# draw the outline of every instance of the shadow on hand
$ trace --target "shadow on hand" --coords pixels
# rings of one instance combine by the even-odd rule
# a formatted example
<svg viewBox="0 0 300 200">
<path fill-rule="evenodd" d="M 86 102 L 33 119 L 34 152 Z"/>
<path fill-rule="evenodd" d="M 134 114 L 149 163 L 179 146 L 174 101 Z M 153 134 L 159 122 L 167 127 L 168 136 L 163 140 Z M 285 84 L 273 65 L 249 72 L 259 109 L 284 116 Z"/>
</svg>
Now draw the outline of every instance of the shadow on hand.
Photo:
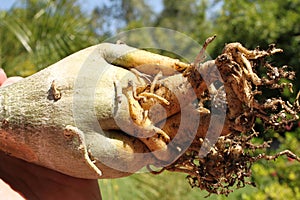
<svg viewBox="0 0 300 200">
<path fill-rule="evenodd" d="M 81 200 L 86 200 L 101 199 L 100 191 L 97 180 L 81 179 L 73 177 L 68 176 L 52 170 L 33 164 L 27 162 L 16 158 L 11 157 L 0 151 L 0 178 L 12 188 L 16 192 L 22 195 L 26 199 L 41 199 L 45 200 L 50 199 L 62 199 L 67 200 L 72 199 Z"/>
</svg>

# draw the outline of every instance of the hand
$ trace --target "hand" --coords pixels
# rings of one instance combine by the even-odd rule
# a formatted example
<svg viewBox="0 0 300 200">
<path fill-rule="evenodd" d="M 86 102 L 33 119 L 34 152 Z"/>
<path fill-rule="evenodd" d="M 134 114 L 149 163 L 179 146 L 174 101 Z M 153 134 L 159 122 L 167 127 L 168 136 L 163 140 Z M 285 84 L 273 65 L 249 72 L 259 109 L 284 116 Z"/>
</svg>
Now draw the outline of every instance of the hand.
<svg viewBox="0 0 300 200">
<path fill-rule="evenodd" d="M 9 156 L 2 152 L 0 152 L 0 195 L 2 199 L 65 199 L 65 200 L 72 199 L 80 199 L 84 200 L 87 199 L 91 200 L 93 199 L 97 200 L 101 199 L 101 196 L 97 180 L 87 179 L 82 179 L 71 177 L 49 169 L 29 163 L 19 159 Z"/>
<path fill-rule="evenodd" d="M 82 179 L 71 177 L 49 169 L 14 158 L 0 151 L 0 193 L 1 199 L 67 199 L 101 199 L 100 191 L 97 180 Z M 0 69 L 0 86 L 6 86 L 22 79 L 22 77 L 12 77 L 8 78 L 3 70 Z"/>
<path fill-rule="evenodd" d="M 0 68 L 0 86 L 3 87 L 11 84 L 18 81 L 23 79 L 23 78 L 19 76 L 15 76 L 7 78 L 7 76 L 3 69 Z"/>
</svg>

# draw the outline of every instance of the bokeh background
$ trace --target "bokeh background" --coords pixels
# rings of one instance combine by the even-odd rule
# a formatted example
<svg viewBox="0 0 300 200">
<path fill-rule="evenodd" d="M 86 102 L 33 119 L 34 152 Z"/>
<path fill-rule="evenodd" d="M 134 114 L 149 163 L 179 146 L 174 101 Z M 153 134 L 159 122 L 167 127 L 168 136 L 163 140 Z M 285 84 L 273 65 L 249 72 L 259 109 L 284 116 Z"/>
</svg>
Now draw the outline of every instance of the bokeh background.
<svg viewBox="0 0 300 200">
<path fill-rule="evenodd" d="M 287 65 L 299 74 L 293 82 L 295 94 L 290 93 L 288 89 L 282 91 L 281 96 L 293 102 L 300 87 L 300 4 L 299 0 L 204 0 L 177 0 L 171 1 L 163 0 L 14 0 L 0 0 L 0 67 L 4 69 L 9 76 L 28 76 L 83 48 L 99 43 L 123 31 L 144 27 L 165 27 L 181 32 L 202 44 L 207 37 L 217 34 L 217 38 L 208 48 L 209 55 L 214 58 L 221 53 L 223 48 L 226 43 L 238 41 L 251 50 L 257 46 L 266 49 L 271 42 L 284 49 L 284 53 L 269 58 L 271 63 L 278 66 Z M 168 200 L 191 199 L 203 199 L 207 192 L 191 188 L 183 174 L 165 172 L 157 176 L 147 173 L 140 173 L 125 178 L 110 180 L 99 180 L 103 197 L 110 200 L 137 199 L 149 200 L 156 199 Z M 222 199 L 265 200 L 300 199 L 300 164 L 293 160 L 283 157 L 275 161 L 262 161 L 253 165 L 253 174 L 252 181 L 257 182 L 257 187 L 248 186 L 234 191 L 229 197 L 212 195 L 206 199 Z M 267 150 L 270 154 L 287 148 L 300 156 L 300 122 L 298 121 L 280 131 L 272 130 L 266 131 L 261 128 L 262 136 L 257 138 L 257 142 L 273 138 L 271 148 Z M 259 121 L 257 121 L 257 128 L 261 127 Z M 135 39 L 143 40 L 142 36 Z"/>
</svg>

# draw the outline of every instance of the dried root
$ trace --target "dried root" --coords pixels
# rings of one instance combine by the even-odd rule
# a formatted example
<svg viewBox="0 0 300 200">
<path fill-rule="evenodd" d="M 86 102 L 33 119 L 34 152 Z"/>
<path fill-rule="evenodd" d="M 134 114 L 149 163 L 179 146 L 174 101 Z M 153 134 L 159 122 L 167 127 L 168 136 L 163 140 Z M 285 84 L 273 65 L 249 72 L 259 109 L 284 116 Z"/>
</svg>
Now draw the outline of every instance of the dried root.
<svg viewBox="0 0 300 200">
<path fill-rule="evenodd" d="M 228 195 L 232 190 L 232 186 L 243 187 L 247 184 L 254 185 L 256 183 L 247 182 L 246 178 L 251 176 L 251 167 L 253 163 L 260 159 L 273 160 L 280 156 L 285 155 L 300 162 L 300 158 L 295 155 L 290 151 L 286 150 L 272 156 L 261 154 L 257 155 L 257 150 L 269 147 L 269 141 L 259 145 L 251 143 L 251 139 L 260 135 L 254 129 L 255 119 L 260 118 L 263 122 L 266 128 L 281 129 L 290 123 L 299 119 L 299 92 L 294 104 L 283 100 L 280 97 L 264 99 L 262 90 L 267 88 L 272 91 L 281 90 L 286 87 L 292 88 L 291 84 L 280 83 L 281 78 L 292 79 L 295 77 L 295 73 L 287 70 L 286 66 L 279 68 L 271 66 L 264 58 L 278 52 L 282 52 L 282 49 L 276 49 L 274 45 L 270 45 L 270 47 L 267 51 L 263 51 L 256 49 L 252 51 L 245 49 L 240 43 L 232 43 L 225 46 L 222 56 L 221 54 L 214 62 L 223 78 L 219 80 L 216 78 L 212 82 L 219 81 L 223 83 L 222 87 L 216 89 L 216 93 L 210 96 L 207 85 L 203 83 L 203 76 L 199 75 L 199 71 L 207 75 L 212 65 L 211 61 L 198 65 L 193 65 L 183 73 L 194 86 L 198 86 L 198 93 L 201 99 L 199 101 L 200 110 L 203 110 L 203 105 L 207 105 L 216 97 L 222 101 L 218 109 L 224 109 L 224 99 L 226 99 L 227 115 L 224 129 L 229 129 L 225 136 L 219 137 L 216 143 L 212 144 L 201 136 L 206 134 L 199 133 L 188 150 L 174 163 L 164 168 L 166 170 L 187 173 L 187 178 L 191 186 L 206 190 L 210 193 L 223 194 Z M 267 71 L 265 77 L 259 77 L 256 73 L 259 67 L 265 67 Z M 208 155 L 202 156 L 199 151 L 204 144 L 209 151 Z M 223 91 L 225 88 L 226 93 L 218 91 Z"/>
<path fill-rule="evenodd" d="M 190 149 L 173 164 L 163 169 L 175 172 L 180 172 L 188 174 L 187 178 L 191 186 L 200 188 L 201 190 L 205 190 L 209 192 L 209 196 L 211 193 L 218 194 L 222 194 L 227 195 L 232 192 L 234 187 L 241 188 L 247 185 L 255 186 L 255 183 L 247 181 L 247 178 L 252 176 L 251 167 L 253 163 L 261 159 L 270 160 L 274 160 L 280 156 L 285 155 L 300 162 L 300 158 L 288 150 L 280 152 L 272 156 L 264 154 L 258 154 L 255 152 L 259 149 L 264 149 L 269 147 L 269 142 L 265 142 L 260 145 L 251 143 L 250 139 L 257 137 L 257 132 L 248 136 L 246 135 L 239 135 L 237 136 L 233 135 L 221 136 L 216 143 L 210 149 L 209 153 L 204 157 L 199 157 L 198 151 L 194 149 Z M 198 145 L 204 144 L 204 141 L 200 139 Z"/>
<path fill-rule="evenodd" d="M 200 188 L 212 193 L 228 195 L 232 190 L 232 186 L 243 187 L 247 184 L 255 185 L 255 183 L 247 182 L 246 178 L 251 176 L 251 165 L 259 159 L 273 160 L 280 156 L 285 155 L 300 162 L 300 158 L 287 150 L 272 156 L 264 154 L 258 154 L 257 150 L 269 148 L 269 141 L 262 144 L 255 144 L 251 142 L 252 138 L 257 137 L 260 133 L 254 130 L 255 121 L 259 118 L 266 128 L 281 129 L 299 119 L 300 106 L 299 104 L 300 92 L 293 104 L 279 97 L 263 98 L 266 90 L 278 92 L 287 87 L 292 92 L 292 83 L 282 83 L 282 79 L 292 80 L 295 76 L 294 72 L 288 70 L 288 66 L 275 67 L 268 63 L 265 58 L 282 51 L 271 44 L 267 50 L 248 50 L 239 43 L 231 43 L 226 45 L 222 54 L 213 60 L 202 63 L 205 59 L 204 52 L 208 44 L 214 40 L 215 36 L 207 39 L 202 49 L 193 63 L 184 65 L 176 70 L 184 76 L 195 92 L 198 103 L 197 110 L 201 118 L 197 133 L 188 149 L 170 165 L 164 166 L 162 170 L 152 173 L 156 174 L 166 170 L 186 173 L 191 186 Z M 158 77 L 162 77 L 161 71 L 155 68 L 158 75 L 150 80 L 150 84 L 132 88 L 134 100 L 144 112 L 142 123 L 146 122 L 157 129 L 156 134 L 163 137 L 156 137 L 157 140 L 150 143 L 146 140 L 142 141 L 153 151 L 163 149 L 168 152 L 167 144 L 175 137 L 180 121 L 180 106 L 172 92 L 162 84 L 164 80 L 158 82 Z M 212 105 L 215 111 L 226 109 L 226 116 L 224 124 L 216 124 L 213 126 L 224 126 L 221 134 L 215 143 L 207 139 L 206 134 L 210 120 Z M 149 118 L 148 113 L 149 109 L 159 103 L 169 111 L 168 118 L 162 129 L 157 128 L 157 121 Z M 261 68 L 265 70 L 265 74 L 261 77 L 257 73 Z M 206 154 L 200 151 L 201 147 L 208 150 Z M 166 144 L 161 146 L 162 139 Z M 172 64 L 171 69 L 177 69 Z M 161 160 L 166 157 L 156 157 Z M 155 145 L 155 142 L 160 143 L 160 145 Z M 166 71 L 165 65 L 162 71 Z M 132 111 L 132 115 L 136 112 Z"/>
</svg>

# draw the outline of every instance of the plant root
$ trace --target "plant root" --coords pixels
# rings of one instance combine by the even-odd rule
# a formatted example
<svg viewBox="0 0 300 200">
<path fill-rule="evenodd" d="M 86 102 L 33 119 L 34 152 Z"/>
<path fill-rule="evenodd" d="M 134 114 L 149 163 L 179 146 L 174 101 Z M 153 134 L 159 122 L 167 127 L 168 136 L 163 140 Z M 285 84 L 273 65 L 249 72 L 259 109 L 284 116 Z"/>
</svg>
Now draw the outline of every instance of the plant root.
<svg viewBox="0 0 300 200">
<path fill-rule="evenodd" d="M 141 71 L 152 76 L 147 85 L 130 86 L 126 91 L 132 91 L 128 98 L 131 102 L 130 111 L 132 118 L 138 125 L 155 131 L 155 136 L 141 139 L 155 155 L 158 160 L 166 161 L 169 154 L 162 156 L 155 154 L 156 150 L 170 151 L 168 144 L 176 136 L 181 119 L 180 107 L 188 106 L 179 104 L 173 91 L 168 89 L 165 84 L 168 80 L 170 85 L 184 85 L 173 80 L 169 81 L 170 77 L 175 76 L 171 71 L 181 73 L 187 83 L 191 85 L 196 96 L 193 102 L 198 102 L 198 107 L 194 109 L 200 116 L 200 122 L 197 133 L 189 147 L 183 152 L 170 164 L 157 171 L 153 171 L 148 164 L 147 169 L 154 174 L 158 174 L 166 170 L 188 174 L 187 178 L 191 186 L 200 188 L 211 193 L 227 195 L 233 191 L 232 187 L 241 188 L 248 184 L 255 186 L 255 183 L 246 180 L 251 176 L 251 166 L 260 159 L 274 160 L 280 156 L 285 155 L 300 162 L 300 158 L 287 149 L 274 155 L 267 155 L 263 153 L 257 153 L 271 146 L 269 141 L 259 144 L 254 143 L 252 139 L 257 137 L 261 134 L 255 128 L 255 123 L 259 118 L 266 129 L 284 130 L 286 126 L 299 119 L 300 105 L 299 106 L 300 91 L 293 103 L 273 95 L 287 88 L 292 92 L 292 84 L 283 80 L 291 80 L 295 78 L 295 73 L 288 70 L 288 66 L 274 67 L 265 60 L 274 54 L 284 52 L 273 44 L 266 50 L 261 50 L 257 48 L 253 50 L 248 50 L 239 43 L 230 43 L 225 46 L 222 53 L 214 60 L 204 62 L 206 47 L 214 40 L 215 36 L 207 39 L 199 53 L 196 57 L 194 63 L 186 64 L 182 63 L 177 60 L 162 59 L 164 66 L 155 65 L 152 71 L 149 67 L 158 62 L 159 57 L 143 52 L 133 53 L 126 57 L 135 60 L 135 56 L 141 54 L 149 56 L 142 64 L 148 66 L 147 71 Z M 225 122 L 215 122 L 214 127 L 223 127 L 220 135 L 214 143 L 206 136 L 212 113 L 212 105 L 215 112 L 226 110 Z M 168 113 L 163 126 L 157 120 L 153 120 L 149 115 L 149 111 L 155 104 L 161 104 Z M 189 129 L 185 128 L 186 138 L 190 137 Z M 271 97 L 266 97 L 265 92 L 272 93 Z M 203 154 L 201 148 L 207 149 L 207 153 Z M 177 87 L 178 91 L 183 91 L 187 89 Z M 131 68 L 137 66 L 134 62 Z M 265 73 L 258 73 L 261 69 Z M 170 76 L 165 78 L 162 76 Z"/>
<path fill-rule="evenodd" d="M 187 178 L 191 186 L 200 188 L 211 193 L 227 195 L 233 191 L 232 187 L 241 188 L 248 184 L 255 186 L 255 183 L 246 181 L 251 175 L 251 167 L 253 163 L 261 159 L 274 160 L 280 156 L 285 155 L 300 162 L 300 158 L 288 150 L 280 152 L 274 155 L 258 154 L 257 150 L 268 149 L 270 142 L 259 144 L 252 143 L 252 139 L 262 134 L 254 130 L 255 120 L 260 119 L 267 129 L 283 130 L 290 123 L 298 120 L 300 111 L 299 100 L 300 92 L 293 104 L 279 97 L 266 98 L 262 95 L 266 90 L 273 92 L 279 92 L 287 87 L 292 91 L 292 83 L 282 83 L 281 79 L 292 80 L 295 76 L 295 72 L 287 70 L 288 66 L 274 67 L 264 59 L 282 51 L 271 44 L 267 50 L 248 50 L 239 43 L 231 43 L 226 45 L 222 54 L 213 60 L 202 63 L 205 58 L 204 53 L 207 46 L 216 37 L 214 36 L 207 39 L 203 47 L 193 63 L 187 65 L 179 71 L 188 81 L 194 89 L 198 99 L 198 112 L 202 118 L 197 134 L 189 148 L 174 162 L 158 171 L 153 171 L 149 165 L 148 170 L 155 174 L 159 174 L 165 170 L 184 173 L 188 174 Z M 157 103 L 166 104 L 175 100 L 169 94 L 162 97 L 156 92 L 164 87 L 156 82 L 146 87 L 139 87 L 134 90 L 138 92 L 140 106 L 146 110 Z M 226 109 L 226 117 L 221 135 L 214 145 L 205 137 L 210 118 L 211 102 L 214 101 L 215 110 Z M 177 130 L 174 125 L 178 122 L 174 117 L 169 118 L 163 128 L 164 132 L 173 138 Z M 209 152 L 205 155 L 201 154 L 200 147 L 205 147 Z M 266 71 L 264 75 L 260 77 L 257 72 L 262 69 Z M 213 72 L 213 67 L 217 68 L 221 76 Z M 221 83 L 220 87 L 215 83 Z M 214 126 L 222 126 L 221 123 Z"/>
<path fill-rule="evenodd" d="M 280 83 L 283 78 L 292 80 L 295 76 L 295 73 L 287 70 L 286 66 L 280 68 L 274 67 L 263 59 L 283 50 L 275 48 L 275 45 L 270 45 L 269 49 L 265 51 L 257 49 L 252 51 L 245 48 L 239 43 L 226 44 L 222 54 L 213 61 L 209 61 L 199 65 L 191 65 L 184 73 L 197 89 L 200 97 L 199 104 L 201 110 L 210 108 L 203 108 L 203 105 L 207 105 L 217 95 L 221 96 L 222 100 L 226 99 L 227 113 L 225 125 L 226 123 L 231 133 L 219 137 L 216 143 L 212 144 L 203 137 L 204 133 L 199 133 L 188 150 L 182 156 L 169 166 L 165 167 L 165 170 L 181 172 L 188 174 L 187 178 L 191 186 L 205 190 L 211 193 L 228 195 L 234 186 L 238 188 L 243 187 L 248 184 L 255 185 L 255 183 L 246 181 L 246 178 L 251 176 L 251 167 L 253 163 L 261 159 L 270 160 L 274 160 L 280 156 L 285 155 L 300 162 L 300 158 L 287 149 L 272 156 L 264 154 L 256 155 L 258 150 L 269 148 L 269 141 L 262 144 L 251 143 L 251 139 L 257 137 L 260 133 L 254 130 L 255 120 L 260 117 L 266 128 L 282 129 L 290 123 L 299 119 L 299 92 L 293 104 L 280 98 L 273 97 L 265 99 L 261 94 L 267 89 L 272 92 L 284 89 L 286 87 L 292 88 L 292 84 Z M 223 83 L 222 87 L 216 89 L 216 95 L 209 96 L 209 87 L 203 83 L 203 77 L 197 72 L 208 72 L 213 62 L 216 65 L 223 79 L 218 81 Z M 266 68 L 266 75 L 260 78 L 256 72 L 260 66 Z M 201 146 L 206 145 L 209 150 L 208 154 L 203 157 L 199 151 Z M 224 87 L 226 94 L 217 94 Z M 224 109 L 220 105 L 219 109 Z"/>
</svg>

